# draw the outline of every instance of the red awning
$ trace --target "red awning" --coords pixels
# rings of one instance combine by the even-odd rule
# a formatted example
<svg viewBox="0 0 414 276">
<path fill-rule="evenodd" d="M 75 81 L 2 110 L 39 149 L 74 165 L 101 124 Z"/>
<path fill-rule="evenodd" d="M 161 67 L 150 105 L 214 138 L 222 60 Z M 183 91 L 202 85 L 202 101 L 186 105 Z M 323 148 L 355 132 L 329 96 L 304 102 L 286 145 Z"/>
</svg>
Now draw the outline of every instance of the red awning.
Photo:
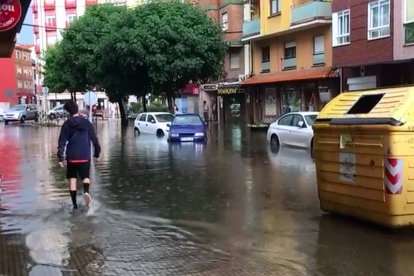
<svg viewBox="0 0 414 276">
<path fill-rule="evenodd" d="M 182 94 L 199 95 L 200 91 L 200 85 L 198 84 L 187 84 L 185 87 L 180 90 L 180 91 Z"/>
<path fill-rule="evenodd" d="M 334 78 L 338 77 L 338 73 L 330 67 L 322 67 L 324 68 L 307 69 L 291 71 L 284 71 L 276 73 L 272 73 L 257 75 L 252 77 L 241 83 L 241 85 L 249 85 L 270 83 L 287 82 L 305 80 L 311 80 L 329 78 Z"/>
</svg>

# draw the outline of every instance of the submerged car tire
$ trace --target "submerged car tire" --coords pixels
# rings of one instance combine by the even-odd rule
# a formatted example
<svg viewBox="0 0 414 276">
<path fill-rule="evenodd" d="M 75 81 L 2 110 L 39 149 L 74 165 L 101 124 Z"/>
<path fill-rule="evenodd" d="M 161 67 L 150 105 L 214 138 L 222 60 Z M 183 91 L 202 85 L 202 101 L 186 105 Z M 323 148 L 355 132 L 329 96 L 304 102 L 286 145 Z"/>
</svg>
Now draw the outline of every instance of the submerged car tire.
<svg viewBox="0 0 414 276">
<path fill-rule="evenodd" d="M 25 115 L 24 117 L 23 115 L 20 120 L 20 121 L 22 124 L 25 123 L 26 119 Z"/>
<path fill-rule="evenodd" d="M 134 136 L 139 136 L 140 134 L 140 133 L 139 129 L 135 127 L 134 130 Z"/>
<path fill-rule="evenodd" d="M 279 137 L 275 134 L 274 133 L 271 137 L 270 142 L 271 146 L 274 147 L 278 147 L 280 146 L 280 142 Z"/>
<path fill-rule="evenodd" d="M 158 129 L 156 133 L 157 137 L 163 137 L 165 135 L 163 131 L 160 129 Z"/>
</svg>

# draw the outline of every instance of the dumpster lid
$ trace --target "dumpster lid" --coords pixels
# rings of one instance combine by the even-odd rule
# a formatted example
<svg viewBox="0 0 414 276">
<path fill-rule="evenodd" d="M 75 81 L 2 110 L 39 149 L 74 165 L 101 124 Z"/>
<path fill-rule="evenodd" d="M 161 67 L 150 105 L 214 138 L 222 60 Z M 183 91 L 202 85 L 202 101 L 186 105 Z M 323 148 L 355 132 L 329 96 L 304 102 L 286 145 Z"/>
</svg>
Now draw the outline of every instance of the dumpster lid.
<svg viewBox="0 0 414 276">
<path fill-rule="evenodd" d="M 328 103 L 318 115 L 317 121 L 328 121 L 332 124 L 339 124 L 343 125 L 356 124 L 378 124 L 403 125 L 406 121 L 409 114 L 410 110 L 414 105 L 414 87 L 400 87 L 398 88 L 388 88 L 372 90 L 352 92 L 346 92 L 339 95 Z"/>
</svg>

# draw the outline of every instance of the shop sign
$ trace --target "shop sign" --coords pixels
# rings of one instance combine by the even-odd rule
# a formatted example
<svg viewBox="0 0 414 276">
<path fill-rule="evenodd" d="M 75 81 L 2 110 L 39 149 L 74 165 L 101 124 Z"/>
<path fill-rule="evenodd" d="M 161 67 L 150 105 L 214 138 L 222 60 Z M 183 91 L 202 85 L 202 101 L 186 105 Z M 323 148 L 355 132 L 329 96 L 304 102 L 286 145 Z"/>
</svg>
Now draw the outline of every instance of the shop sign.
<svg viewBox="0 0 414 276">
<path fill-rule="evenodd" d="M 246 91 L 247 90 L 233 87 L 232 88 L 230 87 L 226 88 L 222 87 L 224 88 L 219 88 L 218 90 L 218 94 L 221 95 L 227 95 L 236 94 L 245 93 Z"/>
<path fill-rule="evenodd" d="M 205 91 L 216 91 L 218 89 L 218 85 L 216 84 L 204 84 L 203 86 L 202 84 L 202 89 Z"/>
<path fill-rule="evenodd" d="M 22 10 L 20 0 L 0 0 L 0 32 L 6 31 L 11 29 L 15 27 L 18 23 L 20 19 L 22 14 Z"/>
</svg>

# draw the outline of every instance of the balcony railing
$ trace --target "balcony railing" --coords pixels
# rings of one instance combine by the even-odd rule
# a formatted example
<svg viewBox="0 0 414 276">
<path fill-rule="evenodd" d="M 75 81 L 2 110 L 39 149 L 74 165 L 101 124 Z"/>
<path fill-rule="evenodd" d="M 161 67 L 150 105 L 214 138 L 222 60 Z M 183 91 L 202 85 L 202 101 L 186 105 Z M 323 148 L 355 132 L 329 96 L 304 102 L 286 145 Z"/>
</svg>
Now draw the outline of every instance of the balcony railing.
<svg viewBox="0 0 414 276">
<path fill-rule="evenodd" d="M 65 0 L 65 7 L 68 8 L 76 8 L 76 0 Z"/>
<path fill-rule="evenodd" d="M 324 64 L 325 62 L 325 56 L 322 52 L 322 54 L 314 54 L 313 57 L 313 65 L 317 65 Z"/>
<path fill-rule="evenodd" d="M 265 72 L 270 72 L 270 61 L 268 62 L 262 62 L 262 72 L 267 73 Z"/>
<path fill-rule="evenodd" d="M 325 1 L 309 1 L 302 4 L 292 7 L 292 12 L 291 25 L 295 25 L 309 22 L 317 20 L 332 20 L 332 15 L 331 2 Z"/>
<path fill-rule="evenodd" d="M 99 2 L 96 0 L 86 0 L 86 6 L 92 6 L 97 4 Z"/>
<path fill-rule="evenodd" d="M 47 10 L 54 10 L 55 8 L 55 0 L 45 0 L 44 3 L 44 9 Z"/>
<path fill-rule="evenodd" d="M 287 69 L 296 67 L 296 58 L 288 58 L 284 59 L 284 68 Z"/>
<path fill-rule="evenodd" d="M 46 31 L 48 32 L 52 31 L 56 31 L 57 30 L 56 27 L 56 22 L 52 23 L 47 23 L 46 26 Z"/>
<path fill-rule="evenodd" d="M 260 34 L 260 20 L 258 19 L 254 19 L 252 20 L 243 22 L 243 37 L 248 37 Z"/>
</svg>

